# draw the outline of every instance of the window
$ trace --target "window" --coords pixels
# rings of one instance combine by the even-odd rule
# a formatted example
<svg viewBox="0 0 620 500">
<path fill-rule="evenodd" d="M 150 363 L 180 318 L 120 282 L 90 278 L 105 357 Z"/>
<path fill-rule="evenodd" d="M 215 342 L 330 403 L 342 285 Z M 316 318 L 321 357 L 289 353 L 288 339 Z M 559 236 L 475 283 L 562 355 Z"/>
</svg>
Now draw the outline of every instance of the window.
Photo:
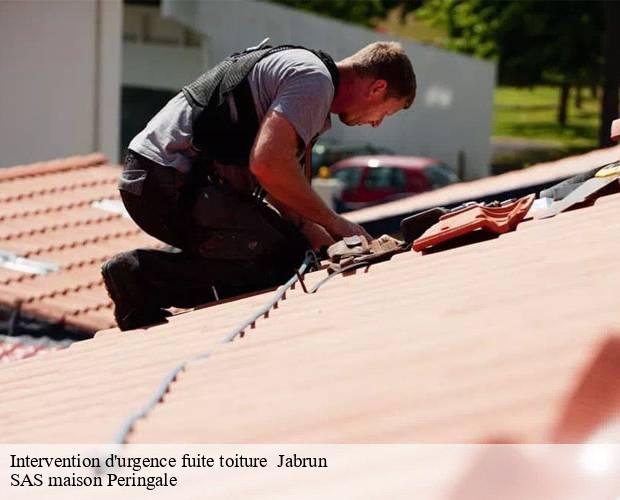
<svg viewBox="0 0 620 500">
<path fill-rule="evenodd" d="M 385 189 L 400 191 L 404 191 L 406 187 L 406 177 L 404 172 L 398 168 L 386 166 L 378 166 L 380 167 L 369 168 L 367 176 L 365 180 L 365 187 L 369 190 L 387 190 Z"/>
<path fill-rule="evenodd" d="M 337 170 L 333 173 L 333 177 L 339 180 L 343 183 L 345 190 L 350 190 L 356 188 L 359 184 L 363 171 L 363 167 L 353 167 L 351 168 L 342 168 Z"/>
<path fill-rule="evenodd" d="M 424 172 L 434 190 L 435 189 L 454 183 L 459 182 L 458 176 L 453 172 L 451 168 L 444 164 L 440 163 L 425 168 Z"/>
</svg>

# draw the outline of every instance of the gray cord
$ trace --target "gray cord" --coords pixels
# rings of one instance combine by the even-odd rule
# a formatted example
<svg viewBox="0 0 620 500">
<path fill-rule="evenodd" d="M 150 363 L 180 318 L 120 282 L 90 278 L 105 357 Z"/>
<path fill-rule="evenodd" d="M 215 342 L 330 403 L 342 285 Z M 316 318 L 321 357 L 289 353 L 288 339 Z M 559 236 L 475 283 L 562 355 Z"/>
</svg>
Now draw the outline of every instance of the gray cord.
<svg viewBox="0 0 620 500">
<path fill-rule="evenodd" d="M 133 429 L 137 421 L 147 416 L 163 398 L 168 391 L 171 385 L 176 379 L 179 373 L 185 370 L 187 365 L 191 360 L 179 364 L 173 369 L 167 373 L 157 389 L 147 404 L 139 410 L 126 418 L 116 435 L 114 442 L 116 444 L 126 444 L 128 436 Z"/>
<path fill-rule="evenodd" d="M 166 374 L 148 402 L 140 409 L 125 419 L 114 439 L 114 444 L 120 445 L 127 444 L 128 437 L 138 420 L 144 418 L 161 402 L 173 383 L 181 372 L 186 370 L 188 365 L 192 362 L 208 358 L 211 353 L 205 352 L 180 363 Z M 242 336 L 248 327 L 254 327 L 257 320 L 262 316 L 267 318 L 271 309 L 276 308 L 279 301 L 286 299 L 286 292 L 293 287 L 300 277 L 306 273 L 312 263 L 317 262 L 317 258 L 313 251 L 309 251 L 296 274 L 278 289 L 274 297 L 266 304 L 249 318 L 236 327 L 222 339 L 219 343 L 230 343 L 240 335 Z"/>
</svg>

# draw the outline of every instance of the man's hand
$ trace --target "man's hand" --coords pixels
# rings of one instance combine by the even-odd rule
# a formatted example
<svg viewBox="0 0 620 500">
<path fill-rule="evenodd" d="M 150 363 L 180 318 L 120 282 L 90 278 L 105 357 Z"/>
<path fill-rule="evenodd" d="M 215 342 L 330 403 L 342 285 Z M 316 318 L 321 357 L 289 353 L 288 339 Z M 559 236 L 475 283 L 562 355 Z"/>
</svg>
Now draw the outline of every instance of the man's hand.
<svg viewBox="0 0 620 500">
<path fill-rule="evenodd" d="M 336 241 L 348 236 L 360 235 L 365 237 L 369 242 L 373 239 L 363 227 L 342 217 L 337 215 L 325 228 Z"/>
<path fill-rule="evenodd" d="M 324 228 L 317 224 L 309 221 L 304 221 L 301 230 L 302 233 L 311 246 L 312 250 L 318 251 L 335 243 L 334 239 Z"/>
</svg>

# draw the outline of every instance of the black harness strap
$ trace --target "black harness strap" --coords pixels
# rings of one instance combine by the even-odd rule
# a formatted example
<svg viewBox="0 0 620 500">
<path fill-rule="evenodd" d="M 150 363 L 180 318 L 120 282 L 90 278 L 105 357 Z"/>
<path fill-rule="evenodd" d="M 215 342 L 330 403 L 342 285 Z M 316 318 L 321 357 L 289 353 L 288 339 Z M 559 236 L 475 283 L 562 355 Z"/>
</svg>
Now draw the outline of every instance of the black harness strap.
<svg viewBox="0 0 620 500">
<path fill-rule="evenodd" d="M 331 57 L 325 53 L 293 45 L 284 45 L 275 47 L 265 47 L 234 54 L 201 76 L 195 81 L 183 88 L 183 92 L 194 110 L 193 129 L 193 147 L 204 158 L 231 165 L 248 166 L 250 153 L 259 127 L 255 106 L 249 82 L 247 77 L 254 66 L 264 57 L 284 50 L 299 49 L 309 50 L 319 57 L 330 73 L 335 89 L 339 83 L 339 74 L 335 63 Z"/>
</svg>

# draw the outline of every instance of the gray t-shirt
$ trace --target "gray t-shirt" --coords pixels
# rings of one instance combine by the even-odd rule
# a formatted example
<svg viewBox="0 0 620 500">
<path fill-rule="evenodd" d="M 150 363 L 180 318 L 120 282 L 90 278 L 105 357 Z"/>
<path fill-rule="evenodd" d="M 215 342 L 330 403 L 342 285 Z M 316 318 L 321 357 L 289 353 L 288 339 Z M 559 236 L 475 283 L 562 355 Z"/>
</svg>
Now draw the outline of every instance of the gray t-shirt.
<svg viewBox="0 0 620 500">
<path fill-rule="evenodd" d="M 282 114 L 292 125 L 303 142 L 307 144 L 317 136 L 331 127 L 329 113 L 335 90 L 328 70 L 319 58 L 309 51 L 301 49 L 292 49 L 278 52 L 263 59 L 256 64 L 250 73 L 249 80 L 259 122 L 272 110 Z M 129 145 L 130 149 L 161 165 L 173 167 L 183 172 L 188 172 L 195 154 L 191 146 L 192 130 L 192 110 L 183 93 L 179 93 L 164 106 L 148 123 L 144 130 L 135 137 Z"/>
</svg>

